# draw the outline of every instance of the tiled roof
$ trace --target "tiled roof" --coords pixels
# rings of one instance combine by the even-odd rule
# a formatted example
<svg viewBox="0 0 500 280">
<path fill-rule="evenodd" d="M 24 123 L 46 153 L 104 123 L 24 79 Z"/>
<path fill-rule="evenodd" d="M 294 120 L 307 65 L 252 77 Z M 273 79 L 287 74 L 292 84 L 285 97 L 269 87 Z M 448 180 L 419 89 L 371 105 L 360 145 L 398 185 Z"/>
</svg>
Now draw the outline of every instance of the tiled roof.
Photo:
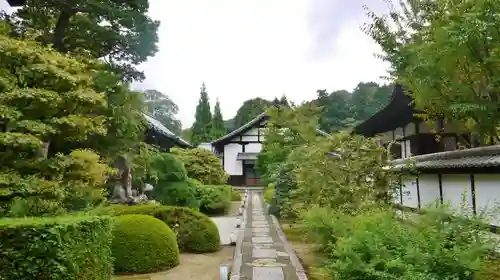
<svg viewBox="0 0 500 280">
<path fill-rule="evenodd" d="M 253 119 L 244 125 L 226 135 L 219 138 L 211 142 L 212 145 L 225 140 L 228 140 L 248 130 L 265 119 L 267 116 L 266 112 L 263 112 Z M 317 133 L 322 136 L 328 136 L 330 135 L 326 132 L 319 129 L 316 129 Z"/>
<path fill-rule="evenodd" d="M 418 169 L 436 169 L 459 168 L 474 168 L 495 167 L 500 166 L 500 145 L 483 147 L 452 151 L 416 156 L 405 159 L 399 159 L 391 162 L 395 168 L 403 168 L 409 164 L 416 167 Z"/>
<path fill-rule="evenodd" d="M 178 136 L 170 130 L 167 128 L 157 120 L 146 114 L 143 114 L 146 120 L 149 127 L 158 133 L 159 133 L 173 140 L 179 145 L 185 147 L 193 147 L 190 143 L 183 139 Z"/>
</svg>

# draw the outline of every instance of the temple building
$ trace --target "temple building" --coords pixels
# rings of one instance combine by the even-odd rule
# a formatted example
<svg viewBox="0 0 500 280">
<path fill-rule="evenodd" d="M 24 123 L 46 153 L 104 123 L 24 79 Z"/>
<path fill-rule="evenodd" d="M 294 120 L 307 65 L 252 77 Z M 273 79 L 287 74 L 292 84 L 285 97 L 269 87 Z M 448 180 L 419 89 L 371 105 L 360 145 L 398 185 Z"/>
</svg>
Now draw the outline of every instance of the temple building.
<svg viewBox="0 0 500 280">
<path fill-rule="evenodd" d="M 379 136 L 381 146 L 389 147 L 394 168 L 406 168 L 411 162 L 417 171 L 415 175 L 401 181 L 394 202 L 401 206 L 418 210 L 436 201 L 444 202 L 457 207 L 461 205 L 464 198 L 469 206 L 470 211 L 475 214 L 485 210 L 492 210 L 500 200 L 500 145 L 483 145 L 468 134 L 463 133 L 459 125 L 444 123 L 438 120 L 432 125 L 415 116 L 417 112 L 412 105 L 410 97 L 406 95 L 402 86 L 396 85 L 388 105 L 364 122 L 355 127 L 353 132 L 368 137 Z M 500 214 L 490 222 L 495 226 L 500 226 Z"/>
<path fill-rule="evenodd" d="M 265 138 L 264 131 L 267 121 L 269 118 L 266 113 L 262 113 L 244 125 L 224 136 L 209 143 L 202 143 L 199 147 L 212 150 L 221 160 L 225 171 L 230 175 L 228 184 L 235 186 L 260 186 L 260 177 L 255 168 L 255 164 L 257 157 L 261 150 L 263 142 Z M 324 131 L 317 130 L 318 135 L 328 135 Z"/>
</svg>

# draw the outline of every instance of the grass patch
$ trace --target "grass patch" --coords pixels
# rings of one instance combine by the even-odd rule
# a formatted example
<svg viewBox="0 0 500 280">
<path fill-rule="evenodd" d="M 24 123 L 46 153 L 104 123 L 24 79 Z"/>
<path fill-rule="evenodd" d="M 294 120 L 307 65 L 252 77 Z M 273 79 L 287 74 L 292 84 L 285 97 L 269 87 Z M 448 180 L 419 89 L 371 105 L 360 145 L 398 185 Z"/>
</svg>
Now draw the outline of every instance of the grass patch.
<svg viewBox="0 0 500 280">
<path fill-rule="evenodd" d="M 309 280 L 325 280 L 329 279 L 329 278 L 325 271 L 320 267 L 323 262 L 323 258 L 316 248 L 317 248 L 317 245 L 309 241 L 304 238 L 304 226 L 300 224 L 292 223 L 288 221 L 280 221 L 281 226 L 287 238 L 304 268 Z"/>
</svg>

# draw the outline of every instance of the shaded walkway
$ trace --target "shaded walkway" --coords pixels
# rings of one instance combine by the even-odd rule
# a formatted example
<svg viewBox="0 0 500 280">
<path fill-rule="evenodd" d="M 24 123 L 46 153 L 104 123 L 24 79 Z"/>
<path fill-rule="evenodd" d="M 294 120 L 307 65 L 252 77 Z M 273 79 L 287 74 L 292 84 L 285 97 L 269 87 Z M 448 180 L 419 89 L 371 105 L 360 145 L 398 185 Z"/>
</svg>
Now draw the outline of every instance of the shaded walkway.
<svg viewBox="0 0 500 280">
<path fill-rule="evenodd" d="M 232 274 L 231 280 L 246 280 L 250 279 L 257 280 L 283 280 L 281 279 L 292 280 L 307 279 L 299 262 L 294 253 L 288 245 L 281 230 L 276 226 L 277 222 L 264 210 L 262 192 L 258 192 L 252 191 L 249 196 L 249 201 L 246 216 L 244 234 L 241 243 L 241 247 L 236 249 L 241 249 L 241 261 L 239 269 L 239 274 Z"/>
</svg>

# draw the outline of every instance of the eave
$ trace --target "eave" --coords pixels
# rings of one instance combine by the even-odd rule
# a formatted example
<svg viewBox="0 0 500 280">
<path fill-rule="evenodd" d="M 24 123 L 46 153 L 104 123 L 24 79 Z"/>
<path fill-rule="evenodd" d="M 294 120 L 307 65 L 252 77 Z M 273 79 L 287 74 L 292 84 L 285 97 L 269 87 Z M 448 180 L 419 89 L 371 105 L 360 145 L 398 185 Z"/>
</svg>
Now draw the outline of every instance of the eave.
<svg viewBox="0 0 500 280">
<path fill-rule="evenodd" d="M 12 7 L 19 7 L 25 4 L 25 0 L 7 0 L 7 3 Z"/>
</svg>

